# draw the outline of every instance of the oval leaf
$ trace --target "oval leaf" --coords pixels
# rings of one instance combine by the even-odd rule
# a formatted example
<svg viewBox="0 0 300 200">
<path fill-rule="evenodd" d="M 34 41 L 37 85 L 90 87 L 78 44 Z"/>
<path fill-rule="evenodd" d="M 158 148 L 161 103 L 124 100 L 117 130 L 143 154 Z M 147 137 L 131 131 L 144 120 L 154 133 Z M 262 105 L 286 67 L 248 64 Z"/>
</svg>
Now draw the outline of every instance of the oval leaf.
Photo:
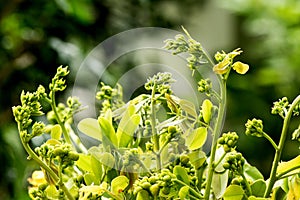
<svg viewBox="0 0 300 200">
<path fill-rule="evenodd" d="M 263 197 L 264 195 L 264 193 L 266 189 L 266 184 L 264 180 L 260 179 L 261 180 L 257 180 L 250 185 L 252 193 L 252 195 L 256 196 L 257 197 Z"/>
<path fill-rule="evenodd" d="M 111 187 L 112 193 L 116 194 L 117 195 L 125 190 L 125 189 L 129 184 L 129 179 L 125 176 L 119 176 L 115 178 L 114 178 L 111 183 Z"/>
<path fill-rule="evenodd" d="M 107 119 L 103 117 L 99 117 L 98 120 L 98 121 L 100 125 L 101 133 L 103 134 L 102 139 L 102 141 L 105 146 L 108 145 L 117 147 L 118 143 L 117 136 L 116 137 L 115 131 L 113 127 L 112 122 L 108 121 Z"/>
<path fill-rule="evenodd" d="M 78 125 L 78 129 L 83 133 L 91 137 L 100 141 L 102 140 L 101 130 L 99 124 L 97 120 L 92 118 L 86 118 L 82 120 L 81 120 Z"/>
<path fill-rule="evenodd" d="M 242 200 L 244 195 L 244 191 L 241 186 L 235 185 L 230 185 L 226 190 L 223 197 L 224 200 Z"/>
<path fill-rule="evenodd" d="M 180 166 L 176 166 L 173 168 L 173 172 L 177 177 L 178 179 L 182 181 L 188 185 L 190 184 L 190 179 L 186 170 L 186 169 Z"/>
<path fill-rule="evenodd" d="M 183 110 L 189 115 L 196 119 L 197 118 L 197 114 L 195 106 L 193 103 L 187 100 L 181 99 L 179 102 L 179 104 L 182 109 Z"/>
<path fill-rule="evenodd" d="M 135 114 L 127 118 L 123 117 L 120 123 L 117 131 L 118 145 L 120 147 L 127 147 L 130 142 L 132 141 L 134 133 L 136 130 L 140 122 L 141 117 L 137 114 Z M 124 123 L 121 123 L 122 122 Z"/>
<path fill-rule="evenodd" d="M 284 172 L 286 172 L 292 170 L 294 168 L 296 169 L 299 171 L 299 168 L 297 169 L 298 168 L 296 167 L 300 167 L 300 155 L 297 156 L 297 157 L 289 161 L 285 162 L 283 162 L 279 163 L 277 170 L 277 173 L 280 174 Z M 295 172 L 295 170 L 291 171 L 294 172 Z"/>
<path fill-rule="evenodd" d="M 203 118 L 205 123 L 209 123 L 211 119 L 213 105 L 211 101 L 207 99 L 205 99 L 202 104 L 202 110 Z"/>
<path fill-rule="evenodd" d="M 194 150 L 198 149 L 202 147 L 206 141 L 207 135 L 207 128 L 203 127 L 198 127 L 200 128 L 195 129 L 192 133 L 187 136 L 186 140 L 186 144 L 190 150 Z"/>
<path fill-rule="evenodd" d="M 54 139 L 58 140 L 60 139 L 62 134 L 62 130 L 60 126 L 60 125 L 57 124 L 55 125 L 51 128 L 51 138 Z"/>
<path fill-rule="evenodd" d="M 179 196 L 180 200 L 185 200 L 187 195 L 189 194 L 189 186 L 184 186 L 180 188 L 179 192 Z"/>
</svg>

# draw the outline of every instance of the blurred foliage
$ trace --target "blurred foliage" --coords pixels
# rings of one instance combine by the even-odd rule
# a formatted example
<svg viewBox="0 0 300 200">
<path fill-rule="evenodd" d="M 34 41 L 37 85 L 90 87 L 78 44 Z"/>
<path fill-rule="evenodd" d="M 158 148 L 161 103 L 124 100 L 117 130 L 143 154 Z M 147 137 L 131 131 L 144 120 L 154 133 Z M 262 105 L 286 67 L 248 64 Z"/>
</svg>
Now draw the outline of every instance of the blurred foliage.
<svg viewBox="0 0 300 200">
<path fill-rule="evenodd" d="M 290 99 L 294 98 L 299 92 L 300 81 L 299 77 L 300 57 L 300 1 L 296 0 L 226 0 L 228 1 L 218 0 L 221 5 L 232 12 L 237 18 L 237 32 L 236 45 L 246 51 L 244 59 L 250 61 L 251 67 L 247 78 L 247 82 L 243 82 L 238 77 L 233 79 L 231 85 L 230 102 L 228 115 L 229 127 L 238 126 L 249 117 L 263 116 L 268 131 L 273 137 L 278 139 L 280 135 L 280 124 L 283 122 L 278 118 L 271 115 L 272 102 L 286 95 Z M 257 139 L 241 138 L 242 146 L 242 151 L 248 153 L 251 161 L 259 160 L 260 168 L 267 170 L 271 167 L 270 164 L 266 165 L 272 158 L 274 152 L 269 150 L 267 142 Z M 286 145 L 284 158 L 289 159 L 298 153 L 300 149 L 293 143 Z M 240 131 L 244 131 L 242 127 L 237 127 Z M 235 106 L 241 105 L 241 101 L 244 106 Z"/>
<path fill-rule="evenodd" d="M 27 1 L 17 0 L 0 2 L 0 105 L 0 141 L 1 147 L 0 156 L 1 160 L 0 199 L 26 199 L 27 175 L 35 165 L 25 166 L 25 154 L 18 140 L 14 140 L 17 131 L 12 119 L 11 107 L 19 103 L 18 97 L 22 90 L 32 90 L 40 84 L 45 84 L 49 82 L 50 78 L 55 72 L 57 67 L 61 65 L 67 65 L 76 69 L 82 61 L 86 53 L 108 37 L 125 30 L 138 27 L 154 26 L 179 29 L 189 18 L 189 7 L 202 8 L 204 0 L 199 1 L 195 0 L 180 1 L 136 0 L 123 1 L 111 0 L 61 0 L 45 1 L 31 0 Z"/>
<path fill-rule="evenodd" d="M 0 199 L 22 199 L 26 192 L 26 184 L 27 170 L 32 170 L 32 166 L 25 167 L 24 151 L 12 135 L 17 134 L 15 124 L 11 123 L 12 119 L 11 107 L 19 103 L 18 97 L 22 90 L 33 90 L 40 84 L 47 84 L 59 65 L 67 65 L 76 69 L 89 50 L 93 48 L 108 37 L 125 30 L 138 27 L 153 26 L 178 29 L 192 20 L 191 10 L 201 12 L 206 5 L 207 1 L 203 0 L 170 1 L 166 0 L 129 0 L 125 1 L 109 0 L 60 0 L 46 1 L 30 0 L 26 1 L 18 0 L 0 1 L 0 143 L 2 147 L 0 153 L 1 162 L 6 164 L 0 167 L 2 174 L 0 181 Z M 236 20 L 231 23 L 236 23 L 236 40 L 232 47 L 240 47 L 246 52 L 241 58 L 251 65 L 246 79 L 233 75 L 229 80 L 229 90 L 228 118 L 225 129 L 242 133 L 246 130 L 243 125 L 248 118 L 260 116 L 266 123 L 266 131 L 275 138 L 279 138 L 281 120 L 270 114 L 272 102 L 284 96 L 294 98 L 299 92 L 300 79 L 298 77 L 298 71 L 300 63 L 300 2 L 296 0 L 226 0 L 215 0 L 216 4 L 221 5 L 230 11 Z M 239 142 L 243 143 L 241 151 L 249 156 L 249 160 L 257 163 L 260 168 L 270 168 L 266 165 L 273 156 L 273 152 L 267 149 L 269 144 L 262 140 L 241 137 Z M 286 157 L 291 158 L 299 148 L 292 144 L 286 146 Z M 200 27 L 202 19 L 197 19 Z"/>
</svg>

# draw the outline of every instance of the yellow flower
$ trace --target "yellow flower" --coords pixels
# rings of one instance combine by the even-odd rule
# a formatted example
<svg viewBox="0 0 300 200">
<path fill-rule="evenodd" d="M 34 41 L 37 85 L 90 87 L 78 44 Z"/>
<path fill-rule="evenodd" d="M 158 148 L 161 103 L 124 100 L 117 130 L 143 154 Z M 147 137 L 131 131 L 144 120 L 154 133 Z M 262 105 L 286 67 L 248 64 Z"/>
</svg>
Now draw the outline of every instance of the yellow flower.
<svg viewBox="0 0 300 200">
<path fill-rule="evenodd" d="M 32 186 L 33 187 L 38 187 L 39 185 L 47 183 L 47 182 L 44 175 L 43 171 L 39 170 L 37 170 L 32 173 L 32 177 L 27 179 L 28 181 Z"/>
<path fill-rule="evenodd" d="M 231 62 L 229 58 L 228 57 L 224 59 L 222 59 L 224 60 L 214 66 L 213 69 L 214 72 L 218 74 L 224 74 L 229 70 L 230 62 Z"/>
<path fill-rule="evenodd" d="M 247 64 L 241 63 L 243 62 L 237 61 L 239 62 L 235 62 L 233 65 L 233 69 L 238 73 L 241 74 L 245 74 L 249 69 L 249 65 Z"/>
</svg>

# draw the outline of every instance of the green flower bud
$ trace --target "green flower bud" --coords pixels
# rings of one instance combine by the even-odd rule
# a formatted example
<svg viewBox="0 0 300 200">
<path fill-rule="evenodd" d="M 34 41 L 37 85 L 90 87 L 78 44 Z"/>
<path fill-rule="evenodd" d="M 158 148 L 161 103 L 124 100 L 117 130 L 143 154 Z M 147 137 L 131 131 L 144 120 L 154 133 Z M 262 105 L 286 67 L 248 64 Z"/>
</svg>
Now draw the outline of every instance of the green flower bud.
<svg viewBox="0 0 300 200">
<path fill-rule="evenodd" d="M 250 136 L 263 137 L 263 124 L 262 120 L 259 119 L 255 119 L 255 118 L 251 120 L 248 120 L 246 124 L 245 123 L 246 129 L 246 130 L 245 134 L 249 136 L 250 134 Z"/>
<path fill-rule="evenodd" d="M 155 184 L 150 187 L 150 191 L 153 196 L 157 196 L 160 189 L 160 188 L 159 184 Z"/>
</svg>

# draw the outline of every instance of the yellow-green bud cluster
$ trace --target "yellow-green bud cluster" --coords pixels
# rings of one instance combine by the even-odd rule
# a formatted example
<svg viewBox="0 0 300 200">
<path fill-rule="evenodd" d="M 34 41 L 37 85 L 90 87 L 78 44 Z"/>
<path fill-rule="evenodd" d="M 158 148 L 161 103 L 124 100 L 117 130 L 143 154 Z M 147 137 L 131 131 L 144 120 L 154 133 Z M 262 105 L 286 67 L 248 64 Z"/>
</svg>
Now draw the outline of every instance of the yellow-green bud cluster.
<svg viewBox="0 0 300 200">
<path fill-rule="evenodd" d="M 255 118 L 251 120 L 248 120 L 246 124 L 245 123 L 246 129 L 245 134 L 249 136 L 263 137 L 264 132 L 263 131 L 263 124 L 262 120 L 259 119 L 255 119 Z"/>
<path fill-rule="evenodd" d="M 234 152 L 230 152 L 226 157 L 225 161 L 223 165 L 224 169 L 226 169 L 230 170 L 235 173 L 240 174 L 244 173 L 243 172 L 243 167 L 245 163 L 245 159 L 243 157 L 241 153 Z"/>
<path fill-rule="evenodd" d="M 166 196 L 170 194 L 171 190 L 174 190 L 174 184 L 171 180 L 177 177 L 170 171 L 166 169 L 162 169 L 161 173 L 155 174 L 149 177 L 144 177 L 140 180 L 137 180 L 134 184 L 134 189 L 133 191 L 134 195 L 138 196 L 140 194 L 138 193 L 143 193 L 143 196 L 147 196 L 147 199 L 151 199 L 154 197 L 162 196 Z"/>
<path fill-rule="evenodd" d="M 283 117 L 285 116 L 285 114 L 287 111 L 289 104 L 287 97 L 282 97 L 284 98 L 277 100 L 279 101 L 274 102 L 273 105 L 271 112 L 273 114 L 278 114 Z"/>
<path fill-rule="evenodd" d="M 239 138 L 236 132 L 227 132 L 229 133 L 225 133 L 218 139 L 218 143 L 223 146 L 223 148 L 226 153 L 230 152 L 234 149 L 235 149 L 237 142 L 238 138 Z"/>
</svg>

